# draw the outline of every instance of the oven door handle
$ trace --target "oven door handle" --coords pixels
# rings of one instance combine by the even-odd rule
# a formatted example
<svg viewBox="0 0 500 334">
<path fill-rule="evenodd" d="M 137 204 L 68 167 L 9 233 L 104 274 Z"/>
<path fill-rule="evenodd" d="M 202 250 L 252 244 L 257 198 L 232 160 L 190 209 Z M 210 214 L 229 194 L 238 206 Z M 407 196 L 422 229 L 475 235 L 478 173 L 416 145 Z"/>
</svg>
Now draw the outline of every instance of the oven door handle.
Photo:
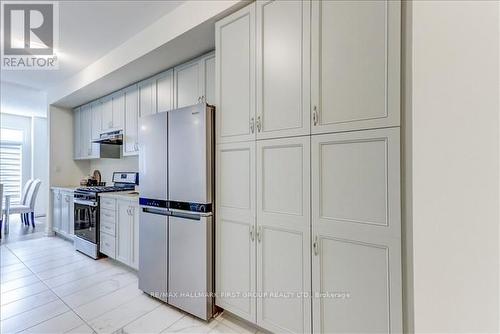
<svg viewBox="0 0 500 334">
<path fill-rule="evenodd" d="M 88 201 L 84 200 L 74 199 L 74 203 L 77 204 L 85 205 L 93 207 L 97 207 L 98 205 L 98 203 L 93 201 Z"/>
</svg>

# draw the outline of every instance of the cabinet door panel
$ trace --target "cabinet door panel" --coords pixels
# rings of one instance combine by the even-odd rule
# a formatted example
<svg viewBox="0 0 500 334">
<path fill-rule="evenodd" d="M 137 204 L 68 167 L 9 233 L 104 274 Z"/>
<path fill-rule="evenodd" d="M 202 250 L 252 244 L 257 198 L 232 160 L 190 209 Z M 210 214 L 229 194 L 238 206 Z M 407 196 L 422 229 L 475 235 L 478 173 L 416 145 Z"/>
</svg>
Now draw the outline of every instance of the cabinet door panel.
<svg viewBox="0 0 500 334">
<path fill-rule="evenodd" d="M 114 94 L 113 93 L 112 102 L 112 128 L 116 130 L 121 129 L 123 129 L 124 125 L 125 103 L 125 98 L 124 93 L 125 92 L 121 91 Z"/>
<path fill-rule="evenodd" d="M 223 295 L 238 293 L 255 293 L 255 287 L 255 190 L 255 142 L 244 142 L 242 143 L 217 145 L 217 192 L 216 209 L 218 220 L 216 227 L 216 290 L 219 294 L 216 300 L 216 304 L 251 322 L 256 322 L 256 298 L 244 296 L 238 297 Z"/>
<path fill-rule="evenodd" d="M 74 153 L 74 159 L 80 159 L 82 154 L 81 149 L 82 142 L 81 141 L 81 108 L 76 108 L 73 115 L 74 117 L 74 149 L 73 147 Z"/>
<path fill-rule="evenodd" d="M 310 129 L 310 12 L 310 1 L 257 1 L 257 114 L 261 123 L 256 138 L 270 138 L 309 134 Z"/>
<path fill-rule="evenodd" d="M 98 101 L 91 104 L 91 119 L 90 123 L 91 127 L 91 133 L 89 146 L 90 148 L 90 158 L 99 158 L 100 152 L 100 144 L 91 142 L 95 139 L 99 138 L 101 132 L 102 114 L 102 103 Z"/>
<path fill-rule="evenodd" d="M 258 297 L 257 308 L 257 324 L 273 332 L 290 332 L 299 333 L 310 332 L 311 320 L 310 314 L 311 300 L 309 296 L 299 296 L 303 292 L 310 292 L 311 276 L 310 265 L 310 136 L 257 141 L 257 225 L 259 229 L 257 252 L 257 292 L 268 293 L 282 291 L 293 294 L 292 298 L 282 297 Z"/>
<path fill-rule="evenodd" d="M 89 104 L 81 107 L 80 128 L 80 141 L 81 145 L 80 152 L 80 157 L 87 160 L 91 153 L 90 143 L 91 133 L 91 108 Z"/>
<path fill-rule="evenodd" d="M 253 140 L 255 136 L 255 128 L 250 125 L 255 122 L 255 2 L 216 23 L 216 104 L 218 108 L 216 115 L 217 139 L 218 143 Z"/>
<path fill-rule="evenodd" d="M 109 131 L 113 126 L 113 103 L 111 95 L 106 97 L 102 99 L 101 100 L 101 111 L 102 115 L 101 120 L 101 129 L 99 129 L 103 132 Z"/>
<path fill-rule="evenodd" d="M 60 231 L 63 235 L 67 235 L 69 234 L 70 224 L 70 220 L 69 222 L 70 216 L 70 198 L 69 194 L 65 192 L 61 192 L 61 216 Z"/>
<path fill-rule="evenodd" d="M 399 125 L 400 101 L 400 1 L 313 1 L 312 6 L 312 104 L 316 107 L 318 119 L 311 132 L 315 133 L 354 130 Z"/>
<path fill-rule="evenodd" d="M 215 105 L 216 101 L 215 94 L 215 54 L 213 54 L 203 59 L 204 65 L 204 80 L 202 81 L 204 84 L 204 95 L 206 103 L 210 105 Z"/>
<path fill-rule="evenodd" d="M 58 233 L 61 229 L 61 196 L 60 191 L 56 190 L 52 190 L 52 216 L 53 230 Z"/>
<path fill-rule="evenodd" d="M 156 83 L 154 79 L 148 79 L 138 84 L 139 96 L 139 115 L 140 117 L 156 113 Z"/>
<path fill-rule="evenodd" d="M 313 304 L 314 332 L 402 332 L 401 265 L 400 159 L 399 128 L 390 128 L 346 133 L 312 136 L 312 168 L 313 238 L 317 245 L 312 261 L 313 279 L 313 293 L 343 292 L 339 298 L 315 298 Z M 361 313 L 363 317 L 350 316 Z"/>
<path fill-rule="evenodd" d="M 197 59 L 196 61 L 190 62 L 174 68 L 175 94 L 175 102 L 176 108 L 180 108 L 198 103 L 199 103 L 199 98 L 203 95 L 202 91 L 200 62 Z"/>
<path fill-rule="evenodd" d="M 123 151 L 123 155 L 137 155 L 138 141 L 138 128 L 139 106 L 138 87 L 135 85 L 130 87 L 125 90 L 125 117 L 124 136 Z"/>
<path fill-rule="evenodd" d="M 128 201 L 117 200 L 117 210 L 116 210 L 118 217 L 116 225 L 116 259 L 124 263 L 125 264 L 130 265 L 131 261 L 132 233 L 133 232 L 132 219 L 131 215 L 129 214 L 130 210 L 130 205 Z"/>
<path fill-rule="evenodd" d="M 133 238 L 131 245 L 132 249 L 131 254 L 131 264 L 130 264 L 134 269 L 138 270 L 139 266 L 139 211 L 140 209 L 138 205 L 131 205 L 132 215 L 132 225 L 133 223 L 132 230 L 132 240 Z"/>
<path fill-rule="evenodd" d="M 69 236 L 74 236 L 74 203 L 73 199 L 74 197 L 74 193 L 69 193 L 70 198 L 69 199 Z"/>
<path fill-rule="evenodd" d="M 157 90 L 157 112 L 165 112 L 171 110 L 173 107 L 173 70 L 169 70 L 159 75 L 156 80 Z"/>
</svg>

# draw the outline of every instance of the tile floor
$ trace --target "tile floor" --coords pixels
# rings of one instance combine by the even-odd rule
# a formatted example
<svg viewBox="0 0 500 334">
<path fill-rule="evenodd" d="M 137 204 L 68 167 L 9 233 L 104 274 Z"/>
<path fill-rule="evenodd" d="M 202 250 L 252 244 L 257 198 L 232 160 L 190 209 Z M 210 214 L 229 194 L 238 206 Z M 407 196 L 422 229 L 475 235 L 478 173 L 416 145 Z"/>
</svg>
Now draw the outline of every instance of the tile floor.
<svg viewBox="0 0 500 334">
<path fill-rule="evenodd" d="M 0 280 L 1 284 L 0 311 L 1 333 L 153 333 L 256 333 L 257 330 L 234 318 L 222 314 L 210 323 L 206 323 L 158 301 L 142 293 L 137 287 L 138 279 L 135 272 L 109 259 L 93 260 L 73 250 L 72 244 L 57 237 L 46 237 L 37 239 L 4 244 L 0 246 Z"/>
<path fill-rule="evenodd" d="M 44 237 L 45 233 L 45 217 L 39 217 L 35 218 L 35 227 L 30 226 L 26 226 L 21 223 L 20 215 L 16 214 L 10 216 L 9 231 L 8 235 L 4 233 L 4 223 L 2 226 L 1 236 L 0 240 L 0 244 L 3 244 L 25 240 L 35 239 Z"/>
</svg>

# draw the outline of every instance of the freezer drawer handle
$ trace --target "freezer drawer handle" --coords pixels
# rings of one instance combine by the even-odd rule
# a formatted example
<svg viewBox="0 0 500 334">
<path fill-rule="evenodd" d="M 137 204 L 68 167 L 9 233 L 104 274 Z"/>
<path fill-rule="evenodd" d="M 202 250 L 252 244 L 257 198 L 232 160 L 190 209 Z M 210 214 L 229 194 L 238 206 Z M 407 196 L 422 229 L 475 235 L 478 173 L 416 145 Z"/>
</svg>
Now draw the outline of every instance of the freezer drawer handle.
<svg viewBox="0 0 500 334">
<path fill-rule="evenodd" d="M 182 212 L 175 210 L 170 212 L 172 217 L 177 217 L 187 219 L 200 221 L 201 220 L 201 216 L 200 214 L 196 214 L 190 213 Z"/>
</svg>

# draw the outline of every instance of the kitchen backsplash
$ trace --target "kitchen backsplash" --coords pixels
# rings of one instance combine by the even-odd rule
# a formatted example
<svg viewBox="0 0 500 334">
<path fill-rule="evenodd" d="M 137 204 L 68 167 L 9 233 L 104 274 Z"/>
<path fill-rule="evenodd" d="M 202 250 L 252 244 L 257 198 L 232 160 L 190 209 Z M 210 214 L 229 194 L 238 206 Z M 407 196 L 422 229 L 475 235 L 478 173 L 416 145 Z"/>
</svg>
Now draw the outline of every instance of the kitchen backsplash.
<svg viewBox="0 0 500 334">
<path fill-rule="evenodd" d="M 128 157 L 123 157 L 119 159 L 101 159 L 91 160 L 89 175 L 96 169 L 100 170 L 102 177 L 102 181 L 105 181 L 108 185 L 112 184 L 112 178 L 113 172 L 137 172 L 139 168 L 138 167 L 138 156 L 130 156 Z"/>
</svg>

